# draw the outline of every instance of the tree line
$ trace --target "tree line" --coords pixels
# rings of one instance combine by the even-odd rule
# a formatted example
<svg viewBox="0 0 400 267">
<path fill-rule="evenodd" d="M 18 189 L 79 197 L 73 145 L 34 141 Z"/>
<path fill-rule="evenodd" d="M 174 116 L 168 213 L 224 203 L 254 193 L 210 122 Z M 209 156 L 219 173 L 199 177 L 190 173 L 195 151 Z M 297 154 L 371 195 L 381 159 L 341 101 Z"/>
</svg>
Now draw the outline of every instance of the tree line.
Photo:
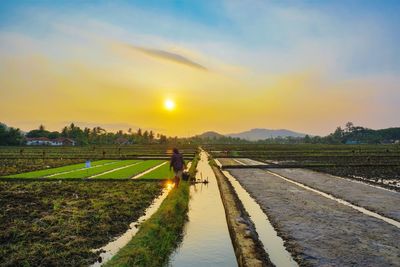
<svg viewBox="0 0 400 267">
<path fill-rule="evenodd" d="M 326 136 L 313 136 L 307 135 L 304 137 L 281 137 L 269 138 L 264 140 L 252 141 L 224 136 L 201 138 L 197 136 L 188 138 L 167 137 L 166 135 L 155 133 L 151 131 L 139 129 L 135 131 L 128 129 L 127 133 L 120 130 L 116 132 L 108 132 L 103 128 L 99 127 L 95 127 L 91 129 L 87 127 L 81 128 L 72 123 L 68 126 L 65 126 L 60 132 L 46 130 L 45 126 L 41 125 L 36 129 L 24 133 L 18 128 L 9 127 L 0 122 L 0 145 L 24 145 L 26 138 L 45 137 L 49 139 L 54 139 L 62 137 L 72 139 L 79 145 L 87 145 L 91 144 L 96 145 L 129 144 L 150 144 L 154 143 L 161 144 L 244 144 L 248 143 L 271 144 L 299 144 L 303 143 L 314 144 L 369 144 L 390 143 L 399 142 L 400 138 L 400 127 L 375 130 L 366 128 L 359 126 L 355 126 L 352 122 L 348 122 L 343 128 L 339 126 L 335 131 Z"/>
<path fill-rule="evenodd" d="M 60 131 L 50 131 L 46 130 L 45 126 L 41 125 L 36 129 L 30 131 L 25 134 L 18 128 L 9 127 L 2 123 L 0 123 L 0 145 L 21 145 L 25 144 L 26 138 L 37 138 L 44 137 L 53 140 L 59 138 L 69 138 L 75 141 L 78 145 L 101 144 L 107 145 L 116 144 L 149 144 L 153 143 L 164 144 L 170 142 L 176 141 L 177 138 L 167 137 L 166 135 L 155 133 L 151 130 L 143 130 L 139 128 L 136 132 L 129 128 L 127 132 L 120 130 L 116 132 L 109 132 L 101 127 L 88 128 L 88 127 L 83 128 L 83 129 L 73 123 L 65 127 Z"/>
</svg>

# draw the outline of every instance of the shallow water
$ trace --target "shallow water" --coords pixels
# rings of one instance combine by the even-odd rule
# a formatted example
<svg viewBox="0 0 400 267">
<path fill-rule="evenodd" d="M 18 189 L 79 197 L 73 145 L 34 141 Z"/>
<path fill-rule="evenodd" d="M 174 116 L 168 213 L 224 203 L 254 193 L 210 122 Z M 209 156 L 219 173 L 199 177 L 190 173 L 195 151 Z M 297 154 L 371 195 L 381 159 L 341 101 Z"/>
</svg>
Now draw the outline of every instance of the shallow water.
<svg viewBox="0 0 400 267">
<path fill-rule="evenodd" d="M 215 176 L 209 164 L 206 153 L 200 152 L 201 159 L 198 164 L 196 178 L 199 179 L 209 180 L 209 184 L 197 184 L 190 187 L 190 204 L 188 215 L 189 220 L 185 225 L 183 241 L 180 246 L 171 257 L 169 266 L 199 267 L 210 266 L 237 266 L 237 263 L 230 237 L 226 221 L 224 208 L 221 200 L 219 191 Z"/>
<path fill-rule="evenodd" d="M 258 204 L 233 176 L 227 171 L 223 171 L 224 174 L 228 179 L 234 188 L 238 196 L 249 215 L 254 224 L 260 240 L 263 244 L 266 251 L 272 263 L 279 267 L 293 267 L 298 265 L 292 258 L 290 254 L 284 246 L 284 242 L 282 238 L 277 235 L 277 233 L 266 215 Z"/>
</svg>

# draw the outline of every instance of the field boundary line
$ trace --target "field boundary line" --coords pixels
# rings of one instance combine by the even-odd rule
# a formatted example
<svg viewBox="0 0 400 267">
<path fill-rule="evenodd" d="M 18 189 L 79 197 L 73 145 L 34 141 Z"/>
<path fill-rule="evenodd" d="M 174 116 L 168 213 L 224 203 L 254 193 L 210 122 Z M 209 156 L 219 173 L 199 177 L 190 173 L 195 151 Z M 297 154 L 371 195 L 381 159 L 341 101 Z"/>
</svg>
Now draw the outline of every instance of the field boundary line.
<svg viewBox="0 0 400 267">
<path fill-rule="evenodd" d="M 162 163 L 160 163 L 160 164 L 153 167 L 132 177 L 131 179 L 135 179 L 139 178 L 148 173 L 164 165 L 165 164 L 167 164 L 167 161 L 166 161 Z"/>
<path fill-rule="evenodd" d="M 241 165 L 248 165 L 246 164 L 245 163 L 240 161 L 240 160 L 234 158 L 233 160 L 235 161 Z"/>
<path fill-rule="evenodd" d="M 294 184 L 300 187 L 318 194 L 335 201 L 346 206 L 348 206 L 364 214 L 386 222 L 398 228 L 400 228 L 400 222 L 397 221 L 393 219 L 386 217 L 367 209 L 353 204 L 345 200 L 336 197 L 332 195 L 316 189 L 296 181 L 294 181 L 286 177 L 268 170 L 264 170 L 268 173 L 282 179 L 286 181 Z"/>
<path fill-rule="evenodd" d="M 97 174 L 93 175 L 87 178 L 91 179 L 89 178 L 94 178 L 105 174 L 113 172 L 119 170 L 130 167 L 136 165 L 140 163 L 142 163 L 145 161 L 138 161 L 140 162 L 135 162 L 135 163 L 120 167 L 110 170 Z"/>
<path fill-rule="evenodd" d="M 95 168 L 108 165 L 113 164 L 114 164 L 119 161 L 115 161 L 111 162 L 99 165 L 94 166 L 87 168 L 84 167 L 82 168 L 69 171 L 57 173 L 45 176 L 43 177 L 46 178 L 52 177 L 57 175 L 66 174 L 78 171 L 81 171 L 82 170 Z"/>
</svg>

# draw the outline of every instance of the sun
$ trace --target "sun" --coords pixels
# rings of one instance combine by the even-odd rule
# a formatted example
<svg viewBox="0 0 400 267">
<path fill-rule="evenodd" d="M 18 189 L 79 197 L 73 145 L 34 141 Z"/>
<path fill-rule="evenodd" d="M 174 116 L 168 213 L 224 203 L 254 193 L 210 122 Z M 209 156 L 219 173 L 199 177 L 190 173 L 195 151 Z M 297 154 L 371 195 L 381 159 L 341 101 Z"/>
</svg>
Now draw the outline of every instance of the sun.
<svg viewBox="0 0 400 267">
<path fill-rule="evenodd" d="M 167 110 L 172 111 L 175 107 L 175 103 L 170 99 L 166 99 L 164 103 L 165 110 L 166 108 Z"/>
</svg>

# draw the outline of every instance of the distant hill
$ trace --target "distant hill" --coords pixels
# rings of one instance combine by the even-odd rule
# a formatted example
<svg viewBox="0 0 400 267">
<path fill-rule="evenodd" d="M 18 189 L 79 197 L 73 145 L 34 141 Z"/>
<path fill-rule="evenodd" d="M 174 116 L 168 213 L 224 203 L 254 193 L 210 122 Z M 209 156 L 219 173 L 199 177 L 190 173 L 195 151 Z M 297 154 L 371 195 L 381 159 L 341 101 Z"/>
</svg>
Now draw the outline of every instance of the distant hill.
<svg viewBox="0 0 400 267">
<path fill-rule="evenodd" d="M 208 131 L 206 132 L 205 132 L 201 134 L 196 136 L 197 137 L 201 138 L 202 139 L 207 139 L 220 138 L 225 136 L 214 131 Z"/>
<path fill-rule="evenodd" d="M 196 136 L 196 137 L 204 139 L 218 139 L 224 137 L 229 137 L 238 138 L 250 141 L 264 140 L 269 138 L 282 137 L 303 137 L 306 135 L 305 134 L 292 131 L 284 129 L 275 130 L 265 129 L 251 129 L 251 130 L 243 132 L 231 134 L 223 135 L 214 131 L 208 131 Z"/>
<path fill-rule="evenodd" d="M 273 130 L 269 129 L 263 129 L 257 128 L 255 129 L 251 129 L 251 130 L 238 133 L 230 134 L 225 135 L 236 138 L 239 138 L 252 141 L 262 140 L 270 138 L 281 137 L 304 137 L 306 134 L 295 132 L 290 130 L 282 129 Z"/>
</svg>

